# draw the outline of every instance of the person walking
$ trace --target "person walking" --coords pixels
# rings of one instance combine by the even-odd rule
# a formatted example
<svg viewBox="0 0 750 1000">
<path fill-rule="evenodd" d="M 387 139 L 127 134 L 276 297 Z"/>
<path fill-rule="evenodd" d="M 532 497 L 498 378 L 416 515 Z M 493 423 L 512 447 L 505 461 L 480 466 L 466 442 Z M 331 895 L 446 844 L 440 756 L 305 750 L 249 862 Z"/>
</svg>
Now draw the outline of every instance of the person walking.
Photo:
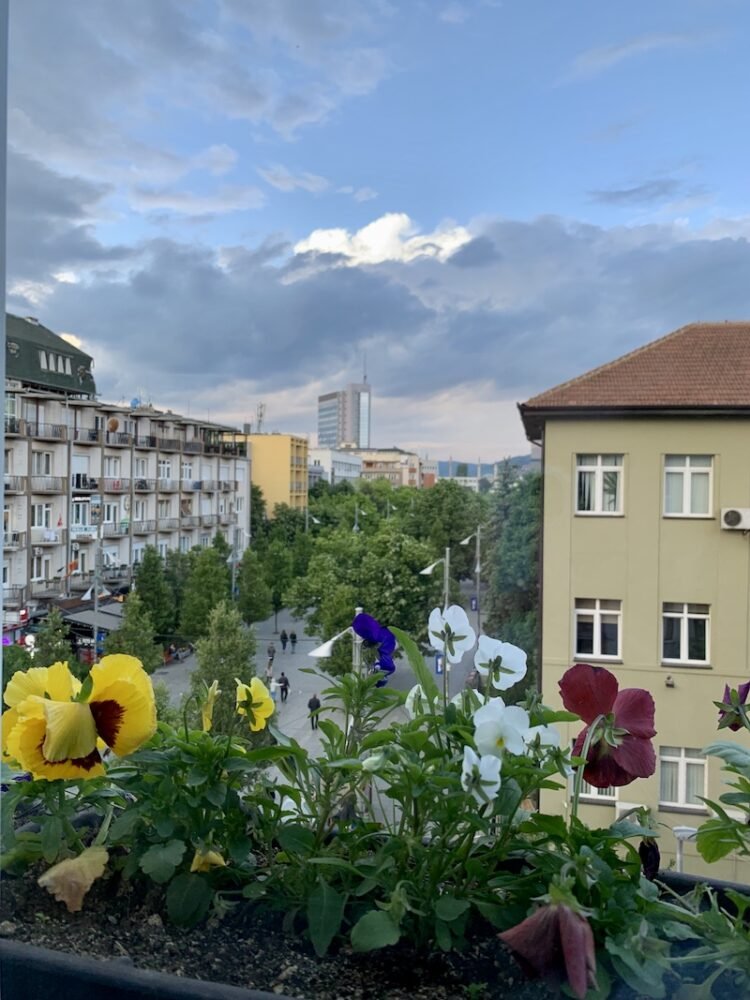
<svg viewBox="0 0 750 1000">
<path fill-rule="evenodd" d="M 267 652 L 268 658 L 271 664 L 272 664 L 275 657 L 276 652 L 276 648 L 272 640 L 267 647 Z"/>
<path fill-rule="evenodd" d="M 271 696 L 274 706 L 274 710 L 276 709 L 279 689 L 280 689 L 280 685 L 275 679 L 271 678 L 269 685 L 270 696 Z"/>
<path fill-rule="evenodd" d="M 289 680 L 285 673 L 282 670 L 278 682 L 281 693 L 281 702 L 284 703 L 287 701 L 290 685 Z"/>
<path fill-rule="evenodd" d="M 321 703 L 316 692 L 308 702 L 309 715 L 311 722 L 311 728 L 314 730 L 318 729 L 318 712 L 321 707 Z"/>
<path fill-rule="evenodd" d="M 289 634 L 289 640 L 291 648 L 291 653 L 294 654 L 297 642 L 297 637 L 296 632 L 292 630 Z"/>
<path fill-rule="evenodd" d="M 273 660 L 271 657 L 268 661 L 265 671 L 266 686 L 270 687 L 273 681 Z"/>
<path fill-rule="evenodd" d="M 282 652 L 285 653 L 287 644 L 289 640 L 289 637 L 285 629 L 282 629 L 280 636 L 280 640 L 282 648 Z"/>
</svg>

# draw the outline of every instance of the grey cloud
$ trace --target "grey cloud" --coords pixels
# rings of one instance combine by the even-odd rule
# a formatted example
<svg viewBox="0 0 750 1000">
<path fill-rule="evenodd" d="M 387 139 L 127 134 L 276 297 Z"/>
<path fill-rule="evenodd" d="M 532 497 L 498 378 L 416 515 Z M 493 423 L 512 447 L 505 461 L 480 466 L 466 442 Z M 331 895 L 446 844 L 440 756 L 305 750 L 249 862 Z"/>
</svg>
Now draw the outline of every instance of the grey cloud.
<svg viewBox="0 0 750 1000">
<path fill-rule="evenodd" d="M 324 177 L 304 171 L 296 174 L 281 164 L 275 164 L 265 168 L 258 168 L 257 173 L 268 183 L 277 189 L 287 193 L 299 189 L 314 193 L 320 193 L 329 187 L 329 183 Z"/>
<path fill-rule="evenodd" d="M 627 188 L 595 190 L 589 192 L 590 198 L 600 203 L 612 205 L 626 205 L 649 204 L 660 201 L 672 199 L 682 192 L 683 186 L 682 182 L 675 178 L 662 178 L 649 181 Z"/>
<path fill-rule="evenodd" d="M 261 208 L 266 200 L 264 193 L 258 188 L 253 186 L 225 186 L 210 194 L 202 195 L 187 191 L 168 189 L 151 189 L 140 186 L 132 188 L 130 198 L 131 204 L 134 208 L 147 211 L 158 210 L 192 216 L 211 216 Z"/>
<path fill-rule="evenodd" d="M 499 260 L 502 256 L 493 242 L 485 236 L 478 236 L 462 246 L 449 257 L 447 262 L 455 266 L 466 268 L 482 267 Z"/>
<path fill-rule="evenodd" d="M 572 80 L 593 77 L 612 68 L 622 62 L 636 56 L 658 50 L 691 46 L 705 40 L 702 36 L 680 33 L 650 33 L 633 38 L 621 43 L 616 43 L 590 49 L 580 54 L 574 59 L 564 80 Z"/>
</svg>

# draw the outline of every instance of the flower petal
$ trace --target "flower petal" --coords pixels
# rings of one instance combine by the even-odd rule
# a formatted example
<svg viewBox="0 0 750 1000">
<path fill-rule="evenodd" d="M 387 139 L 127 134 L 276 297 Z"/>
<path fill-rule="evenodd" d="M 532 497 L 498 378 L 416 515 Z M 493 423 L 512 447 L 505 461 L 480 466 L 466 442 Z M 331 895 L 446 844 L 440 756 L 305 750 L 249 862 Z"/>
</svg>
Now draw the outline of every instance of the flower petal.
<svg viewBox="0 0 750 1000">
<path fill-rule="evenodd" d="M 559 908 L 559 924 L 560 938 L 568 981 L 574 993 L 580 1000 L 584 1000 L 590 986 L 597 990 L 595 948 L 592 930 L 586 918 L 562 904 Z"/>
<path fill-rule="evenodd" d="M 562 964 L 562 951 L 560 940 L 557 908 L 552 906 L 542 906 L 519 924 L 498 934 L 499 938 L 515 952 L 524 966 L 531 974 L 546 975 L 557 972 Z"/>
<path fill-rule="evenodd" d="M 616 678 L 609 670 L 580 662 L 566 671 L 559 683 L 563 704 L 568 711 L 577 713 L 584 722 L 590 724 L 600 715 L 605 715 L 611 712 L 618 692 L 618 683 Z"/>
<path fill-rule="evenodd" d="M 141 686 L 128 680 L 119 680 L 102 690 L 96 700 L 92 698 L 89 703 L 98 734 L 117 756 L 123 756 L 131 753 L 152 737 L 156 729 L 156 713 L 152 690 L 144 691 Z"/>
<path fill-rule="evenodd" d="M 8 741 L 8 753 L 25 770 L 30 771 L 35 779 L 55 780 L 60 779 L 87 779 L 101 776 L 105 773 L 98 750 L 94 749 L 90 754 L 83 758 L 70 759 L 57 762 L 50 762 L 44 757 L 43 750 L 46 733 L 46 724 L 43 712 L 40 716 L 30 716 L 21 718 L 11 732 Z"/>
<path fill-rule="evenodd" d="M 375 618 L 368 614 L 364 613 L 359 613 L 354 619 L 352 623 L 352 627 L 356 634 L 366 641 L 373 643 L 380 643 L 383 639 L 383 633 L 388 631 Z"/>
<path fill-rule="evenodd" d="M 649 692 L 643 689 L 636 688 L 622 689 L 616 697 L 613 708 L 615 719 L 615 727 L 627 730 L 631 735 L 649 739 L 656 735 L 654 724 L 655 706 L 653 698 Z"/>
<path fill-rule="evenodd" d="M 622 743 L 612 751 L 613 760 L 633 777 L 647 778 L 654 774 L 656 769 L 656 761 L 654 748 L 650 740 L 628 735 L 622 738 Z"/>
<path fill-rule="evenodd" d="M 16 707 L 20 702 L 33 695 L 41 697 L 47 695 L 52 699 L 58 701 L 69 701 L 80 689 L 80 683 L 71 673 L 66 663 L 58 662 L 49 667 L 33 667 L 26 671 L 16 671 L 6 686 L 4 697 L 5 703 L 10 707 Z"/>
<path fill-rule="evenodd" d="M 46 728 L 43 750 L 44 758 L 50 762 L 59 762 L 64 760 L 87 757 L 96 748 L 97 734 L 93 716 L 89 705 L 75 702 L 63 702 L 44 700 L 43 704 L 45 716 Z"/>
</svg>

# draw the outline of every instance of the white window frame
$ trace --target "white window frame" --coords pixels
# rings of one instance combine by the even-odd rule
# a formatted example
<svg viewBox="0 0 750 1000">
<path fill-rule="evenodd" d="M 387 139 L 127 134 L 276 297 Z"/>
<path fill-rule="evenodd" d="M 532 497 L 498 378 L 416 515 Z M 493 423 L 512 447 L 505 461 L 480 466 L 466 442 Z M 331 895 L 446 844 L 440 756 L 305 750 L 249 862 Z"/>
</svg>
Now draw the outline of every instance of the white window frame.
<svg viewBox="0 0 750 1000">
<path fill-rule="evenodd" d="M 668 518 L 691 518 L 704 519 L 713 517 L 713 476 L 714 456 L 706 454 L 665 454 L 664 459 L 663 490 L 663 517 Z M 708 476 L 708 512 L 695 512 L 691 511 L 692 481 L 693 476 Z M 667 495 L 667 475 L 682 475 L 682 510 L 675 512 L 666 511 Z M 667 459 L 682 459 L 684 464 L 680 465 L 667 465 Z M 691 464 L 696 460 L 708 460 L 709 464 L 696 465 Z"/>
<path fill-rule="evenodd" d="M 707 757 L 699 753 L 688 755 L 687 751 L 694 748 L 672 748 L 659 746 L 659 806 L 695 811 L 707 812 L 704 802 L 687 802 L 687 765 L 701 765 L 703 769 L 703 781 L 702 796 L 708 796 L 708 776 Z M 678 782 L 678 801 L 673 801 L 662 798 L 662 767 L 664 763 L 677 764 Z M 679 755 L 664 752 L 668 749 L 679 749 Z"/>
<path fill-rule="evenodd" d="M 663 602 L 661 620 L 661 662 L 665 664 L 683 664 L 704 666 L 710 664 L 711 628 L 711 610 L 710 605 L 684 602 Z M 689 659 L 687 655 L 689 646 L 688 639 L 688 624 L 690 619 L 697 620 L 702 620 L 706 622 L 705 638 L 705 659 Z M 669 658 L 664 656 L 664 618 L 675 618 L 680 620 L 680 656 L 676 658 Z M 665 608 L 680 605 L 681 611 L 665 610 Z M 707 608 L 706 612 L 695 610 L 698 608 Z"/>
<path fill-rule="evenodd" d="M 158 553 L 162 559 L 166 559 L 169 548 L 169 543 L 165 541 L 159 541 L 157 544 Z"/>
<path fill-rule="evenodd" d="M 575 460 L 575 466 L 576 470 L 574 484 L 575 491 L 574 508 L 577 516 L 603 516 L 618 517 L 623 516 L 624 502 L 624 453 L 576 453 Z M 579 505 L 579 481 L 581 473 L 594 473 L 593 510 L 582 509 Z M 609 474 L 617 475 L 619 479 L 617 494 L 618 506 L 616 510 L 604 510 L 604 477 Z M 588 457 L 595 458 L 595 462 L 582 464 L 581 460 Z M 613 462 L 604 462 L 605 457 L 613 459 Z"/>
<path fill-rule="evenodd" d="M 121 460 L 119 456 L 104 456 L 104 476 L 110 478 L 119 479 L 121 475 Z"/>
<path fill-rule="evenodd" d="M 171 480 L 172 464 L 171 459 L 159 459 L 157 469 L 157 478 L 160 480 Z"/>
<path fill-rule="evenodd" d="M 51 528 L 51 503 L 35 503 L 31 505 L 31 528 Z"/>
<path fill-rule="evenodd" d="M 158 516 L 160 519 L 171 517 L 171 501 L 167 499 L 160 499 L 158 502 Z"/>
<path fill-rule="evenodd" d="M 573 617 L 573 656 L 606 661 L 620 661 L 622 657 L 622 601 L 618 599 L 588 598 L 576 598 L 574 602 Z M 601 649 L 601 628 L 603 615 L 615 615 L 617 619 L 617 654 L 602 654 Z M 579 616 L 593 616 L 593 652 L 586 652 L 578 649 L 578 622 Z M 593 603 L 593 607 L 582 606 L 584 601 Z M 619 607 L 603 607 L 602 605 L 619 605 Z"/>
<path fill-rule="evenodd" d="M 146 479 L 147 477 L 147 462 L 145 458 L 135 458 L 135 473 L 134 471 L 135 478 Z"/>
<path fill-rule="evenodd" d="M 119 510 L 119 503 L 115 502 L 105 502 L 103 506 L 104 510 L 103 524 L 116 524 L 120 521 Z"/>
<path fill-rule="evenodd" d="M 582 801 L 595 802 L 600 802 L 608 804 L 612 804 L 616 803 L 618 799 L 617 795 L 618 791 L 617 787 L 611 786 L 605 788 L 601 788 L 591 785 L 583 779 L 582 783 L 580 796 Z"/>
<path fill-rule="evenodd" d="M 80 526 L 82 527 L 90 525 L 89 517 L 90 513 L 90 502 L 87 498 L 86 500 L 73 500 L 71 507 L 71 524 L 75 526 Z"/>
<path fill-rule="evenodd" d="M 38 451 L 34 450 L 32 453 L 32 475 L 44 477 L 52 475 L 53 461 L 53 454 L 49 451 Z"/>
<path fill-rule="evenodd" d="M 181 462 L 181 479 L 184 481 L 193 481 L 193 465 L 192 461 L 186 460 Z"/>
</svg>

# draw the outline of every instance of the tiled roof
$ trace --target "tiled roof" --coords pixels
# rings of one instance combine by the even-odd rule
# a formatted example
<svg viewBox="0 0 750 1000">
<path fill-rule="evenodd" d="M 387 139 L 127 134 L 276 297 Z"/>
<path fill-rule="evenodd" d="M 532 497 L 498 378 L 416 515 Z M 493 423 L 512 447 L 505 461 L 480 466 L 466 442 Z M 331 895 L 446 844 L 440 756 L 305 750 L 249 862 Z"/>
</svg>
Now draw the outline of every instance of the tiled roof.
<svg viewBox="0 0 750 1000">
<path fill-rule="evenodd" d="M 726 409 L 750 409 L 750 322 L 692 323 L 615 360 L 533 397 L 519 407 L 528 433 L 531 424 L 537 425 L 545 411 L 579 411 L 712 408 Z"/>
</svg>

